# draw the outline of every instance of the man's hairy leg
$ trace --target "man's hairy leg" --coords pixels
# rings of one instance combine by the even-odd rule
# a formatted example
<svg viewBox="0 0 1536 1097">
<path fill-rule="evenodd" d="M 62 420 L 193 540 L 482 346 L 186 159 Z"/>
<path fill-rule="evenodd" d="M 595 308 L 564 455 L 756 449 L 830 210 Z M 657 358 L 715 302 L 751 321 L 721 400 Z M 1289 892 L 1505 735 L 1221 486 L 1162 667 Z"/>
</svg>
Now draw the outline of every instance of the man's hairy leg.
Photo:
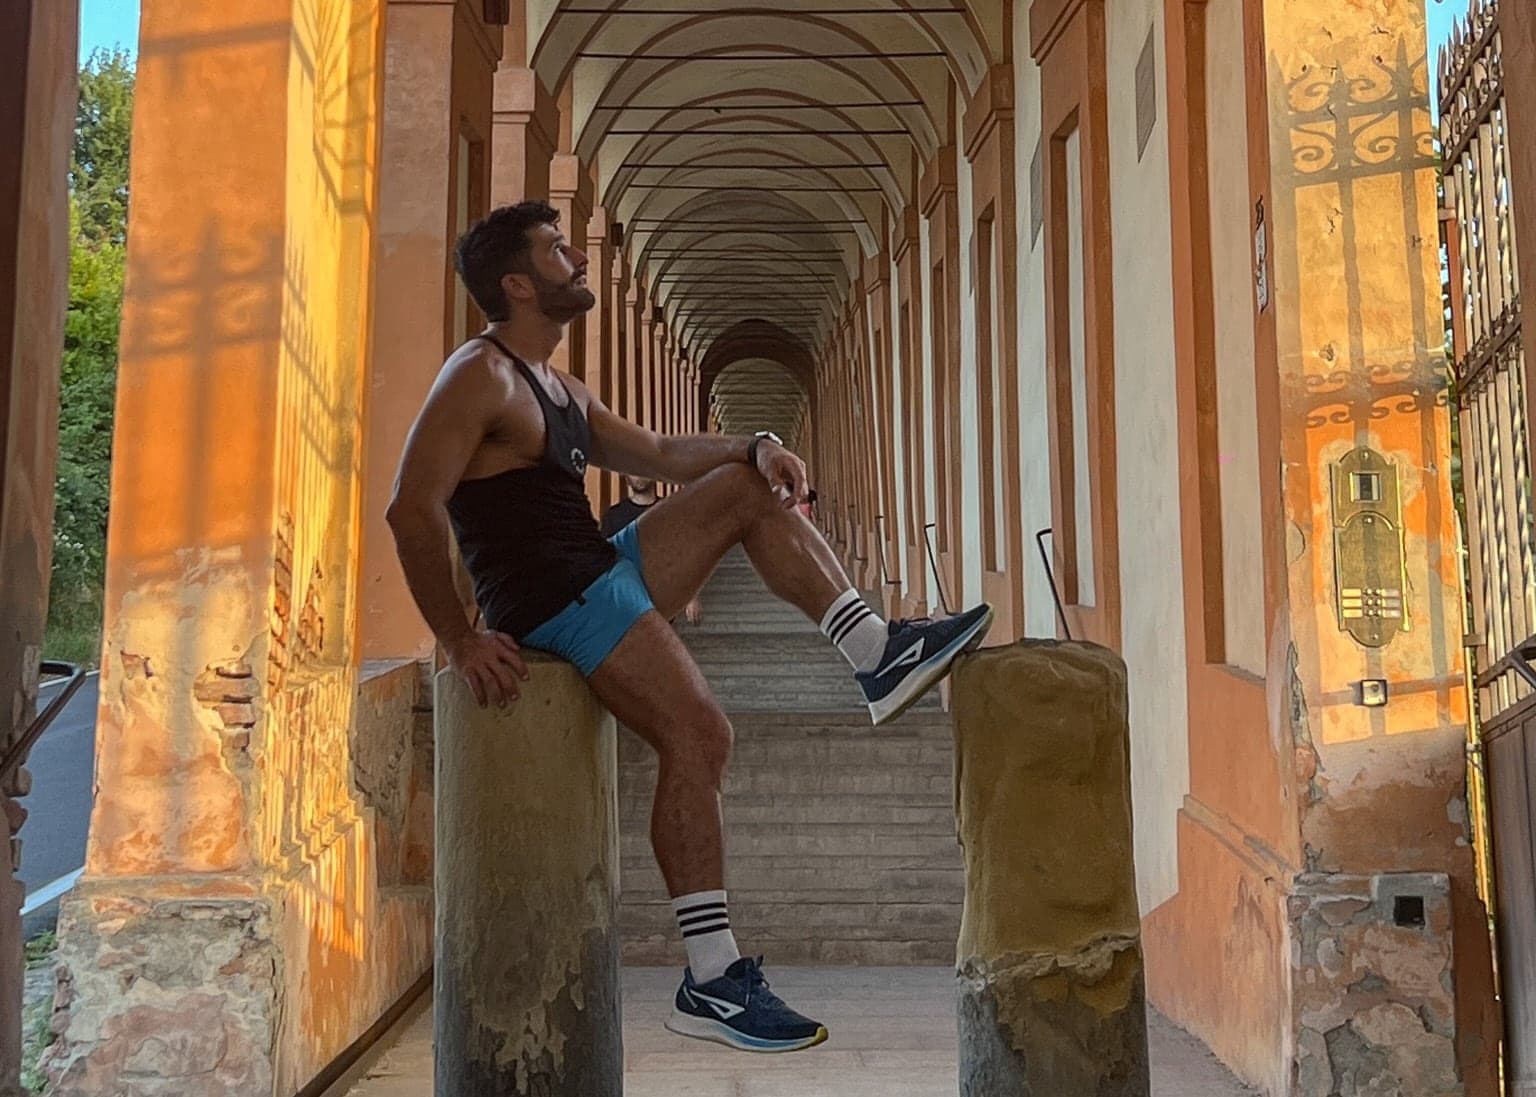
<svg viewBox="0 0 1536 1097">
<path fill-rule="evenodd" d="M 720 795 L 732 740 L 731 726 L 688 651 L 662 615 L 648 611 L 588 679 L 593 690 L 614 716 L 656 750 L 660 764 L 651 821 L 651 844 L 672 897 L 723 888 L 724 850 Z"/>
</svg>

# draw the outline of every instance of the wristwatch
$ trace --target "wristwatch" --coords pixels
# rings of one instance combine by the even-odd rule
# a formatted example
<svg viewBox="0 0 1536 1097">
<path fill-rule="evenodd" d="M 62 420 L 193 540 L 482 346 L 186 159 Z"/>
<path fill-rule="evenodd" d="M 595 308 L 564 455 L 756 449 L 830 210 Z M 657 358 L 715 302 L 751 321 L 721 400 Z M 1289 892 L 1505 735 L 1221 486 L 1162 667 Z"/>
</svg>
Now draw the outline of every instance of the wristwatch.
<svg viewBox="0 0 1536 1097">
<path fill-rule="evenodd" d="M 783 445 L 781 438 L 771 431 L 761 430 L 755 433 L 747 448 L 747 463 L 755 468 L 757 464 L 757 451 L 759 442 L 765 438 L 778 445 Z"/>
</svg>

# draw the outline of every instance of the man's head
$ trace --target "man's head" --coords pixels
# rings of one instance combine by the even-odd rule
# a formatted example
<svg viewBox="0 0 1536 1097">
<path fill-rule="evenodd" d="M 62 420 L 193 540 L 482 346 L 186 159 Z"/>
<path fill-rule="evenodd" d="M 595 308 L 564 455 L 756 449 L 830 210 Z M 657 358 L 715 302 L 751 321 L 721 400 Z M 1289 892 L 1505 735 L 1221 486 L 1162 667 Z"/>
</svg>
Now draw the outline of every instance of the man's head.
<svg viewBox="0 0 1536 1097">
<path fill-rule="evenodd" d="M 647 495 L 654 492 L 656 484 L 655 479 L 626 474 L 624 479 L 630 496 Z"/>
<path fill-rule="evenodd" d="M 558 323 L 567 323 L 591 309 L 597 301 L 586 283 L 587 256 L 567 242 L 559 227 L 559 212 L 544 201 L 528 201 L 498 208 L 469 228 L 457 242 L 454 264 L 468 291 L 489 320 L 502 321 L 528 309 Z"/>
</svg>

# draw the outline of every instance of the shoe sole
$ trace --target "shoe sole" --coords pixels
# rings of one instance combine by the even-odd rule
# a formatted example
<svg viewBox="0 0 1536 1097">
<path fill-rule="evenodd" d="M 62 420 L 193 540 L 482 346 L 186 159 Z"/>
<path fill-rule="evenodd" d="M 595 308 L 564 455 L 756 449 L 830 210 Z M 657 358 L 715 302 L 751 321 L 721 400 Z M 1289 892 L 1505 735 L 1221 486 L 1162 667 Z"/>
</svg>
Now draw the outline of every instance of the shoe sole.
<svg viewBox="0 0 1536 1097">
<path fill-rule="evenodd" d="M 783 1053 L 804 1050 L 825 1043 L 830 1035 L 825 1026 L 820 1026 L 813 1036 L 791 1040 L 770 1040 L 746 1035 L 717 1020 L 699 1017 L 684 1013 L 675 1008 L 664 1024 L 669 1031 L 682 1036 L 718 1043 L 736 1050 L 758 1053 Z"/>
<path fill-rule="evenodd" d="M 923 664 L 891 696 L 868 705 L 874 726 L 879 726 L 899 717 L 926 694 L 930 688 L 946 674 L 955 658 L 978 647 L 984 639 L 995 616 L 995 611 L 989 608 L 987 612 L 968 632 L 963 634 Z"/>
</svg>

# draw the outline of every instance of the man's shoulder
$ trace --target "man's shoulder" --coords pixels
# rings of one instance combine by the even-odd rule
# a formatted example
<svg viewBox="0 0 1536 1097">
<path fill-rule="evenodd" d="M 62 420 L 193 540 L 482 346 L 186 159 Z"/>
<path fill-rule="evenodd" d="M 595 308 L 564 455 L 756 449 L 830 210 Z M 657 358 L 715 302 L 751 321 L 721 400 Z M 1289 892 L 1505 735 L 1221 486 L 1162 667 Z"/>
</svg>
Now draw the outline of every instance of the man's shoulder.
<svg viewBox="0 0 1536 1097">
<path fill-rule="evenodd" d="M 440 370 L 434 386 L 439 391 L 445 390 L 478 400 L 510 397 L 516 392 L 518 379 L 505 367 L 501 359 L 481 340 L 472 340 L 458 347 L 446 360 Z"/>
</svg>

